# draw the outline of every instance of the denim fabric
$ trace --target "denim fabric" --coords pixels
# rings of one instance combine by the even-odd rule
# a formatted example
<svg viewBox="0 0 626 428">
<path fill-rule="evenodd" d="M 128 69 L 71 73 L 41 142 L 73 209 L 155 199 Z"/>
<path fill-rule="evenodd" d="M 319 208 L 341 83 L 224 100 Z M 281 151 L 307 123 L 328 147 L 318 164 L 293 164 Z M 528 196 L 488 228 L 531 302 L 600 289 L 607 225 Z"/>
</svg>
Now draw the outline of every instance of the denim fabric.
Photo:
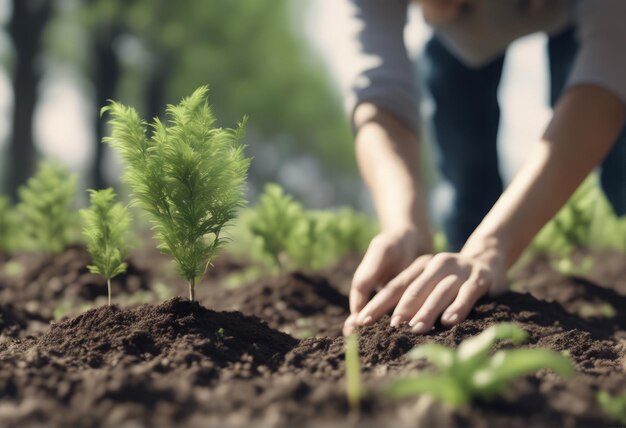
<svg viewBox="0 0 626 428">
<path fill-rule="evenodd" d="M 500 115 L 497 93 L 504 61 L 504 55 L 479 68 L 469 68 L 451 54 L 435 34 L 426 45 L 425 56 L 427 63 L 425 83 L 433 98 L 435 105 L 433 124 L 439 152 L 438 161 L 441 173 L 453 190 L 452 210 L 443 218 L 443 225 L 451 251 L 458 251 L 501 194 L 503 185 L 499 172 L 497 149 L 497 137 Z M 565 86 L 578 49 L 574 28 L 570 28 L 550 38 L 547 46 L 550 68 L 550 103 L 554 105 Z M 626 135 L 625 131 L 604 163 L 601 180 L 604 190 L 618 213 L 624 215 L 626 207 Z"/>
</svg>

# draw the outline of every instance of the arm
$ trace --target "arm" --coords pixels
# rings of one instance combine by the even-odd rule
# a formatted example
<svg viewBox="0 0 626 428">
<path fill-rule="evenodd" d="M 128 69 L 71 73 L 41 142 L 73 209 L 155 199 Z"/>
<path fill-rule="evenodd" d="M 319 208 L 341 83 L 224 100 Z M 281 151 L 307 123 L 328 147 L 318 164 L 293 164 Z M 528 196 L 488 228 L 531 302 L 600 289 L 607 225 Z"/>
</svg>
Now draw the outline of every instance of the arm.
<svg viewBox="0 0 626 428">
<path fill-rule="evenodd" d="M 423 193 L 419 171 L 420 158 L 417 137 L 414 132 L 393 116 L 370 103 L 363 103 L 356 109 L 354 118 L 357 131 L 355 141 L 358 164 L 362 175 L 372 195 L 381 227 L 381 232 L 375 237 L 354 276 L 350 296 L 351 311 L 355 313 L 360 311 L 366 304 L 374 288 L 385 283 L 404 269 L 419 255 L 432 252 L 432 239 L 427 219 L 425 198 Z"/>
<path fill-rule="evenodd" d="M 484 251 L 482 243 L 489 242 L 504 256 L 504 265 L 507 269 L 518 259 L 522 252 L 547 221 L 554 216 L 580 184 L 608 153 L 624 124 L 625 105 L 616 95 L 598 86 L 585 84 L 572 87 L 564 95 L 556 107 L 555 114 L 542 139 L 535 147 L 528 162 L 468 241 L 462 252 L 468 254 Z"/>
<path fill-rule="evenodd" d="M 356 154 L 361 173 L 372 195 L 382 230 L 372 241 L 362 262 L 355 273 L 350 292 L 350 312 L 355 315 L 365 306 L 375 288 L 383 285 L 409 265 L 417 255 L 431 250 L 431 238 L 426 219 L 425 206 L 419 178 L 419 97 L 413 67 L 408 57 L 403 36 L 408 4 L 408 0 L 350 0 L 351 22 L 345 27 L 353 32 L 347 35 L 352 51 L 346 55 L 349 71 L 346 105 L 355 133 Z M 354 320 L 352 315 L 346 322 L 347 330 Z"/>
<path fill-rule="evenodd" d="M 430 330 L 439 316 L 445 325 L 453 325 L 465 319 L 478 299 L 490 290 L 496 293 L 505 290 L 505 272 L 514 263 L 537 232 L 559 209 L 582 181 L 609 151 L 624 123 L 626 112 L 626 105 L 615 93 L 596 85 L 580 84 L 569 88 L 558 103 L 551 121 L 541 141 L 536 144 L 525 165 L 458 254 L 443 253 L 435 256 L 424 266 L 414 268 L 419 259 L 386 286 L 403 294 L 392 315 L 392 326 L 407 321 L 417 333 Z M 364 325 L 385 314 L 389 293 L 379 293 L 359 314 L 356 320 L 357 325 Z"/>
</svg>

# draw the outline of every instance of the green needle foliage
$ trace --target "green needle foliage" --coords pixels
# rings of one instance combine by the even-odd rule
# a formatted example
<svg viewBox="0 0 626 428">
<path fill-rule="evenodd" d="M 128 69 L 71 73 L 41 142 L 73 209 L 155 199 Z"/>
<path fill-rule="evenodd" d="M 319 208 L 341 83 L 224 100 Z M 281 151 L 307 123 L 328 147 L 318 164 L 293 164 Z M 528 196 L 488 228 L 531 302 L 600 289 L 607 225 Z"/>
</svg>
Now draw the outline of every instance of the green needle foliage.
<svg viewBox="0 0 626 428">
<path fill-rule="evenodd" d="M 71 208 L 76 195 L 76 176 L 70 174 L 64 166 L 51 162 L 42 162 L 35 175 L 28 180 L 27 184 L 19 189 L 20 202 L 17 207 L 18 212 L 21 216 L 25 237 L 35 249 L 42 250 L 49 253 L 57 253 L 62 251 L 71 240 L 75 232 L 76 217 Z"/>
<path fill-rule="evenodd" d="M 359 412 L 363 391 L 361 377 L 361 367 L 359 355 L 359 339 L 358 334 L 350 334 L 345 339 L 345 353 L 346 375 L 346 390 L 347 398 L 351 411 L 357 413 Z"/>
<path fill-rule="evenodd" d="M 116 276 L 126 271 L 127 265 L 124 261 L 128 249 L 129 231 L 131 219 L 127 208 L 116 202 L 116 194 L 112 188 L 101 190 L 90 190 L 90 208 L 79 211 L 84 223 L 83 233 L 89 253 L 92 259 L 92 265 L 88 266 L 89 271 L 106 277 L 108 290 L 108 304 L 111 305 L 111 279 Z"/>
<path fill-rule="evenodd" d="M 244 205 L 243 191 L 250 160 L 243 155 L 244 146 L 240 142 L 243 135 L 243 122 L 235 130 L 218 128 L 207 101 L 208 87 L 202 87 L 176 105 L 169 105 L 167 109 L 168 121 L 167 125 L 156 118 L 150 125 L 152 132 L 149 139 L 146 134 L 147 125 L 132 108 L 113 101 L 101 110 L 111 114 L 112 136 L 105 139 L 121 156 L 126 166 L 124 180 L 130 185 L 132 201 L 148 212 L 160 250 L 174 257 L 179 274 L 188 281 L 190 301 L 195 299 L 195 283 L 205 272 L 211 260 L 225 240 L 219 235 L 224 226 L 235 217 L 238 210 Z"/>
<path fill-rule="evenodd" d="M 269 260 L 271 264 L 281 270 L 304 268 L 320 269 L 327 266 L 347 254 L 363 252 L 376 232 L 376 227 L 368 217 L 348 208 L 343 208 L 336 211 L 325 211 L 305 210 L 301 204 L 285 193 L 279 184 L 267 184 L 256 206 L 245 214 L 245 224 L 249 234 L 256 238 L 261 244 L 253 248 L 251 255 L 253 259 L 265 261 Z"/>
<path fill-rule="evenodd" d="M 441 401 L 454 406 L 460 406 L 468 403 L 474 398 L 489 400 L 505 391 L 510 381 L 527 374 L 533 373 L 542 368 L 551 369 L 565 378 L 573 373 L 572 363 L 568 357 L 549 349 L 513 349 L 497 351 L 493 356 L 489 356 L 490 349 L 497 340 L 507 339 L 516 345 L 523 343 L 528 335 L 524 330 L 512 324 L 503 323 L 491 327 L 479 334 L 462 342 L 456 350 L 434 343 L 430 343 L 419 346 L 410 351 L 409 357 L 413 359 L 426 358 L 438 368 L 439 372 L 435 374 L 426 374 L 421 376 L 396 380 L 387 391 L 391 396 L 398 397 L 410 396 L 418 394 L 429 394 Z"/>
<path fill-rule="evenodd" d="M 281 186 L 270 182 L 265 188 L 253 212 L 253 216 L 249 221 L 249 227 L 252 234 L 261 239 L 263 252 L 271 258 L 278 268 L 282 268 L 284 256 L 288 248 L 294 230 L 304 218 L 304 210 L 301 204 L 296 201 L 290 196 L 285 194 Z"/>
<path fill-rule="evenodd" d="M 597 396 L 597 399 L 604 412 L 613 420 L 621 424 L 626 424 L 626 394 L 618 395 L 614 396 L 606 391 L 600 391 Z"/>
</svg>

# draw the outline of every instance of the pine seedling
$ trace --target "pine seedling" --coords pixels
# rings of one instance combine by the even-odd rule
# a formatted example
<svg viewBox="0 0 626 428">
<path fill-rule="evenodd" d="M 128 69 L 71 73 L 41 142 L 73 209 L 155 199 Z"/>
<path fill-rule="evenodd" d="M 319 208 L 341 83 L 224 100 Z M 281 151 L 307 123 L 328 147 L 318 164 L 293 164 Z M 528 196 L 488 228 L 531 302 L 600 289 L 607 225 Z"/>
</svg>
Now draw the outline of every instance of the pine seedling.
<svg viewBox="0 0 626 428">
<path fill-rule="evenodd" d="M 290 196 L 285 194 L 281 186 L 277 184 L 271 183 L 265 186 L 264 192 L 261 196 L 258 203 L 254 209 L 249 222 L 249 227 L 252 234 L 262 240 L 263 252 L 267 254 L 279 269 L 284 269 L 283 256 L 287 251 L 295 229 L 304 220 L 304 210 L 301 204 L 296 201 Z"/>
<path fill-rule="evenodd" d="M 75 213 L 70 209 L 75 198 L 77 177 L 70 174 L 64 166 L 53 162 L 42 162 L 35 175 L 28 180 L 25 186 L 20 187 L 19 192 L 20 202 L 17 207 L 18 212 L 22 218 L 22 225 L 26 239 L 30 240 L 34 248 L 50 253 L 57 253 L 62 251 L 70 241 L 73 235 L 75 222 Z"/>
<path fill-rule="evenodd" d="M 146 136 L 147 126 L 134 109 L 113 101 L 102 109 L 102 113 L 108 112 L 111 116 L 112 135 L 104 140 L 120 154 L 126 168 L 123 179 L 130 185 L 132 201 L 147 211 L 161 251 L 174 257 L 179 274 L 189 283 L 189 299 L 195 301 L 195 283 L 202 277 L 214 256 L 226 239 L 219 235 L 226 224 L 235 218 L 237 212 L 244 204 L 243 191 L 250 160 L 244 156 L 241 140 L 243 135 L 243 122 L 235 130 L 215 127 L 215 119 L 207 101 L 208 89 L 202 86 L 178 104 L 167 106 L 168 124 L 156 119 L 149 125 L 152 130 L 151 137 Z"/>
<path fill-rule="evenodd" d="M 90 196 L 90 204 L 89 208 L 81 210 L 80 214 L 84 222 L 83 233 L 89 253 L 92 259 L 92 264 L 88 266 L 89 271 L 103 276 L 107 279 L 108 299 L 108 305 L 111 306 L 111 279 L 126 271 L 127 265 L 124 261 L 128 249 L 129 229 L 131 219 L 127 208 L 116 202 L 116 194 L 112 188 L 101 190 L 89 190 Z"/>
</svg>

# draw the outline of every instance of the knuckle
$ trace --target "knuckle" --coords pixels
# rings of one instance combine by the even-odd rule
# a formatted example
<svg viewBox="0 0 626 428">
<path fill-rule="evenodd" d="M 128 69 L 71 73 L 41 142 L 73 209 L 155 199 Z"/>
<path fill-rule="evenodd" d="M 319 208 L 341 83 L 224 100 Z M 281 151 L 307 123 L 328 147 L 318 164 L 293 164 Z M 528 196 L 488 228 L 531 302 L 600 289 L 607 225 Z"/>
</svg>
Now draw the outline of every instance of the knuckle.
<svg viewBox="0 0 626 428">
<path fill-rule="evenodd" d="M 441 253 L 434 255 L 431 260 L 432 264 L 439 268 L 442 268 L 450 265 L 454 259 L 453 255 L 449 253 Z"/>
</svg>

